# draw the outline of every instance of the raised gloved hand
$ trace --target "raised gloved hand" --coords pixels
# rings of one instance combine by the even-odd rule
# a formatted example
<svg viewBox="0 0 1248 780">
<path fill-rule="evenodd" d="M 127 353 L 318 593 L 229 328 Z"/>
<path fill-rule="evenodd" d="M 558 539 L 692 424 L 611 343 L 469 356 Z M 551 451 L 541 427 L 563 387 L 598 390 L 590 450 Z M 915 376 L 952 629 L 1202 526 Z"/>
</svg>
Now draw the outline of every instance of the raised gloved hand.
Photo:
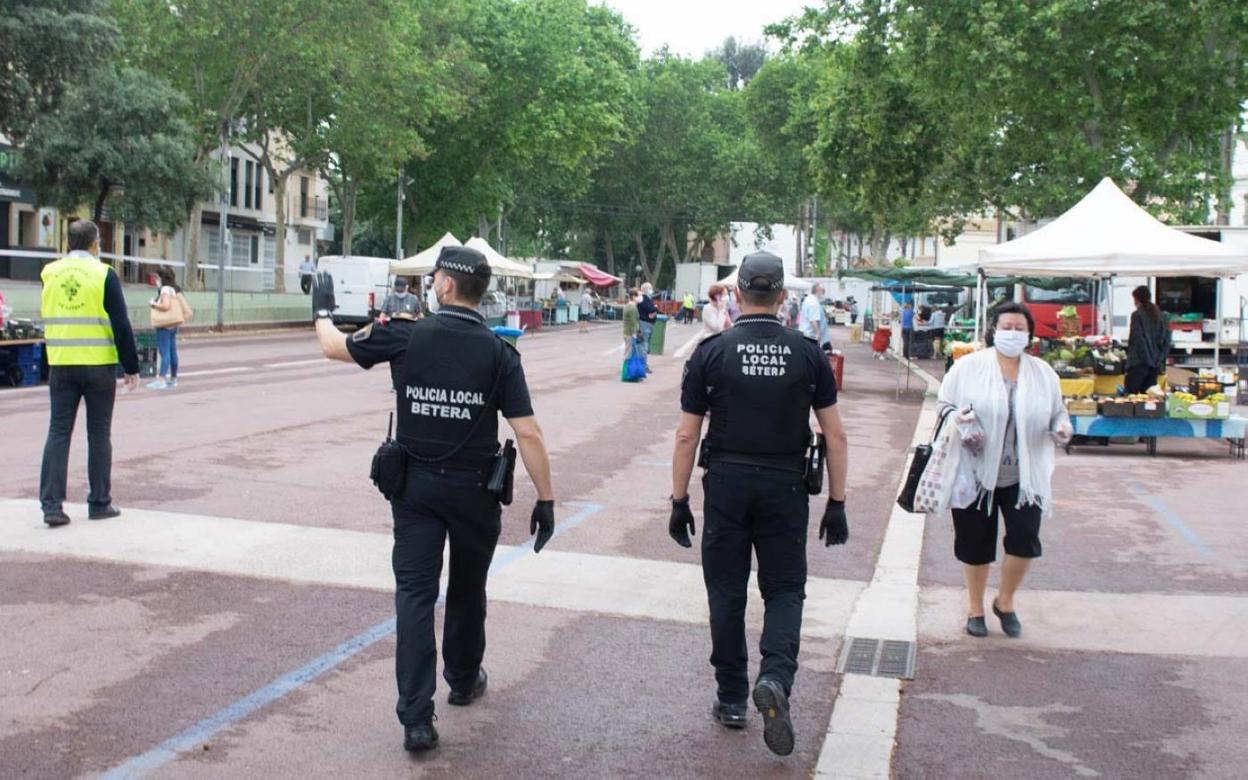
<svg viewBox="0 0 1248 780">
<path fill-rule="evenodd" d="M 845 502 L 829 499 L 819 529 L 819 538 L 825 540 L 825 546 L 839 545 L 847 543 L 849 533 L 845 508 Z"/>
<path fill-rule="evenodd" d="M 690 535 L 696 535 L 695 522 L 689 503 L 689 496 L 679 500 L 674 498 L 671 501 L 672 507 L 669 522 L 669 536 L 682 547 L 688 548 L 692 546 Z"/>
<path fill-rule="evenodd" d="M 321 271 L 314 278 L 311 293 L 313 314 L 315 319 L 316 312 L 323 310 L 331 312 L 336 308 L 335 294 L 333 277 L 329 272 Z"/>
<path fill-rule="evenodd" d="M 544 501 L 538 500 L 531 515 L 531 521 L 530 534 L 536 536 L 534 543 L 534 553 L 540 552 L 553 535 L 555 523 L 554 510 L 554 501 Z"/>
</svg>

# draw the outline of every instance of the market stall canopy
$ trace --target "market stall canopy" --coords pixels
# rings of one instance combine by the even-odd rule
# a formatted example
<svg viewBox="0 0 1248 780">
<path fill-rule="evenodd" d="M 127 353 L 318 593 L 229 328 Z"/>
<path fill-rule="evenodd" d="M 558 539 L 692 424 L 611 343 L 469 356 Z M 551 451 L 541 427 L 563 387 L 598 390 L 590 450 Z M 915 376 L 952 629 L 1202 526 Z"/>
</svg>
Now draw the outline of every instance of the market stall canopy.
<svg viewBox="0 0 1248 780">
<path fill-rule="evenodd" d="M 475 249 L 485 256 L 493 274 L 500 277 L 508 277 L 530 279 L 534 279 L 534 272 L 529 266 L 510 260 L 499 253 L 483 239 L 479 237 L 474 237 L 466 242 L 465 246 Z"/>
<path fill-rule="evenodd" d="M 448 232 L 429 247 L 401 261 L 393 261 L 390 266 L 390 273 L 395 276 L 418 276 L 432 273 L 435 262 L 442 248 L 449 246 L 461 246 L 461 242 L 454 236 Z"/>
<path fill-rule="evenodd" d="M 535 273 L 533 277 L 535 281 L 539 281 L 554 282 L 560 284 L 574 284 L 580 286 L 588 283 L 586 279 L 565 272 Z"/>
<path fill-rule="evenodd" d="M 587 263 L 580 263 L 577 270 L 592 284 L 596 286 L 606 288 L 619 284 L 624 280 L 600 270 L 594 265 Z"/>
<path fill-rule="evenodd" d="M 1074 207 L 1046 226 L 1015 240 L 981 250 L 976 268 L 990 275 L 1040 275 L 1062 277 L 1159 276 L 1194 276 L 1229 277 L 1248 272 L 1248 251 L 1199 237 L 1168 227 L 1150 215 L 1119 189 L 1110 178 L 1105 178 Z"/>
<path fill-rule="evenodd" d="M 813 284 L 798 277 L 792 276 L 786 272 L 785 276 L 784 285 L 786 289 L 801 292 L 807 292 L 813 288 Z M 724 285 L 734 289 L 737 285 L 739 268 L 734 268 L 733 272 L 722 279 L 718 280 L 717 284 Z"/>
<path fill-rule="evenodd" d="M 977 275 L 964 273 L 956 269 L 947 269 L 928 267 L 882 267 L 880 268 L 862 268 L 841 270 L 838 274 L 838 278 L 850 278 L 883 283 L 918 285 L 953 286 L 967 288 L 976 287 L 978 279 Z M 991 277 L 987 281 L 989 287 L 1007 287 L 1019 283 L 1023 283 L 1044 289 L 1058 290 L 1069 286 L 1066 282 L 1045 277 L 1033 278 L 1007 277 Z"/>
</svg>

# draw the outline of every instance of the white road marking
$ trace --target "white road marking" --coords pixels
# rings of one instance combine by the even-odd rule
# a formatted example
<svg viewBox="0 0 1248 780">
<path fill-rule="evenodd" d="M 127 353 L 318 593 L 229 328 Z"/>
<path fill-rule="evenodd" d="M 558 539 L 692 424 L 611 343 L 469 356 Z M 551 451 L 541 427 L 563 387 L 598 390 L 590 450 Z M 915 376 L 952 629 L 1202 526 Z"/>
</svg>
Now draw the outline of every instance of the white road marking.
<svg viewBox="0 0 1248 780">
<path fill-rule="evenodd" d="M 66 505 L 66 511 L 76 520 L 67 528 L 49 529 L 43 525 L 37 500 L 0 500 L 0 550 L 92 559 L 331 586 L 343 586 L 389 591 L 395 587 L 390 562 L 392 539 L 391 535 L 134 509 L 127 509 L 117 520 L 90 522 L 82 505 Z M 709 621 L 700 565 L 569 552 L 548 548 L 539 555 L 528 554 L 490 578 L 490 598 L 501 602 L 701 625 Z M 813 578 L 808 582 L 803 635 L 834 641 L 842 634 L 850 606 L 863 587 L 863 582 Z M 747 618 L 752 627 L 762 626 L 762 600 L 752 599 Z M 518 548 L 498 546 L 496 560 L 511 554 Z"/>
<path fill-rule="evenodd" d="M 899 716 L 900 684 L 897 680 L 878 681 L 874 678 L 853 674 L 845 674 L 816 768 L 816 778 L 889 778 Z M 894 504 L 872 580 L 856 600 L 844 636 L 916 642 L 918 634 L 918 574 L 923 542 L 924 516 L 910 514 Z M 936 416 L 936 393 L 940 384 L 929 375 L 921 374 L 930 392 L 925 400 L 916 425 L 911 446 L 925 440 Z M 898 493 L 910 468 L 908 458 L 898 486 Z"/>
<path fill-rule="evenodd" d="M 271 363 L 262 364 L 264 368 L 269 368 L 274 369 L 301 366 L 315 364 L 323 364 L 328 362 L 327 359 L 323 357 L 300 360 Z"/>
<path fill-rule="evenodd" d="M 189 377 L 214 375 L 243 372 L 255 370 L 247 367 L 237 366 L 224 368 L 185 372 L 180 372 L 178 377 Z"/>
</svg>

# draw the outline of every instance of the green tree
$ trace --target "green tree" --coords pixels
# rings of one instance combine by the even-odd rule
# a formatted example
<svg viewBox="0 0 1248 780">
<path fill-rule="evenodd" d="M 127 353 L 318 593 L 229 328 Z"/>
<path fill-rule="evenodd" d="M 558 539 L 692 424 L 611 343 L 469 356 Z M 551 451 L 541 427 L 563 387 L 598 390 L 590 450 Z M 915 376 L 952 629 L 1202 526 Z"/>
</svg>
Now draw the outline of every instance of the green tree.
<svg viewBox="0 0 1248 780">
<path fill-rule="evenodd" d="M 40 117 L 29 129 L 16 175 L 37 190 L 40 202 L 70 213 L 85 204 L 93 204 L 93 216 L 98 221 L 111 189 L 121 187 L 123 193 L 108 200 L 111 220 L 171 232 L 184 222 L 191 203 L 210 196 L 214 184 L 206 172 L 192 161 L 195 142 L 191 129 L 180 117 L 186 99 L 167 85 L 137 69 L 108 67 L 97 71 L 89 82 L 69 87 L 59 111 Z"/>
<path fill-rule="evenodd" d="M 31 124 L 39 117 L 55 110 L 68 89 L 85 81 L 92 70 L 112 56 L 118 44 L 118 31 L 112 22 L 101 15 L 105 5 L 102 0 L 0 0 L 0 132 L 17 144 L 21 144 Z"/>
<path fill-rule="evenodd" d="M 734 36 L 728 36 L 722 44 L 708 53 L 709 57 L 721 63 L 727 72 L 727 85 L 729 89 L 741 89 L 748 85 L 754 77 L 763 67 L 767 59 L 767 49 L 760 43 L 739 42 Z"/>
</svg>

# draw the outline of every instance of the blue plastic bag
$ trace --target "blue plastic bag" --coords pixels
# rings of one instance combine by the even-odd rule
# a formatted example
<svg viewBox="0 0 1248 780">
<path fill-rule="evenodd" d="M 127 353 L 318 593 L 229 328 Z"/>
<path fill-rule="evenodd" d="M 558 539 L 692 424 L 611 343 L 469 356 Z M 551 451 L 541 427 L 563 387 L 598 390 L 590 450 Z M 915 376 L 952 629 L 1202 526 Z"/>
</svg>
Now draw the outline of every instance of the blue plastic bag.
<svg viewBox="0 0 1248 780">
<path fill-rule="evenodd" d="M 621 380 L 627 382 L 635 382 L 643 380 L 646 375 L 646 360 L 640 349 L 638 342 L 635 338 L 630 343 L 630 350 L 624 361 L 621 374 Z"/>
</svg>

